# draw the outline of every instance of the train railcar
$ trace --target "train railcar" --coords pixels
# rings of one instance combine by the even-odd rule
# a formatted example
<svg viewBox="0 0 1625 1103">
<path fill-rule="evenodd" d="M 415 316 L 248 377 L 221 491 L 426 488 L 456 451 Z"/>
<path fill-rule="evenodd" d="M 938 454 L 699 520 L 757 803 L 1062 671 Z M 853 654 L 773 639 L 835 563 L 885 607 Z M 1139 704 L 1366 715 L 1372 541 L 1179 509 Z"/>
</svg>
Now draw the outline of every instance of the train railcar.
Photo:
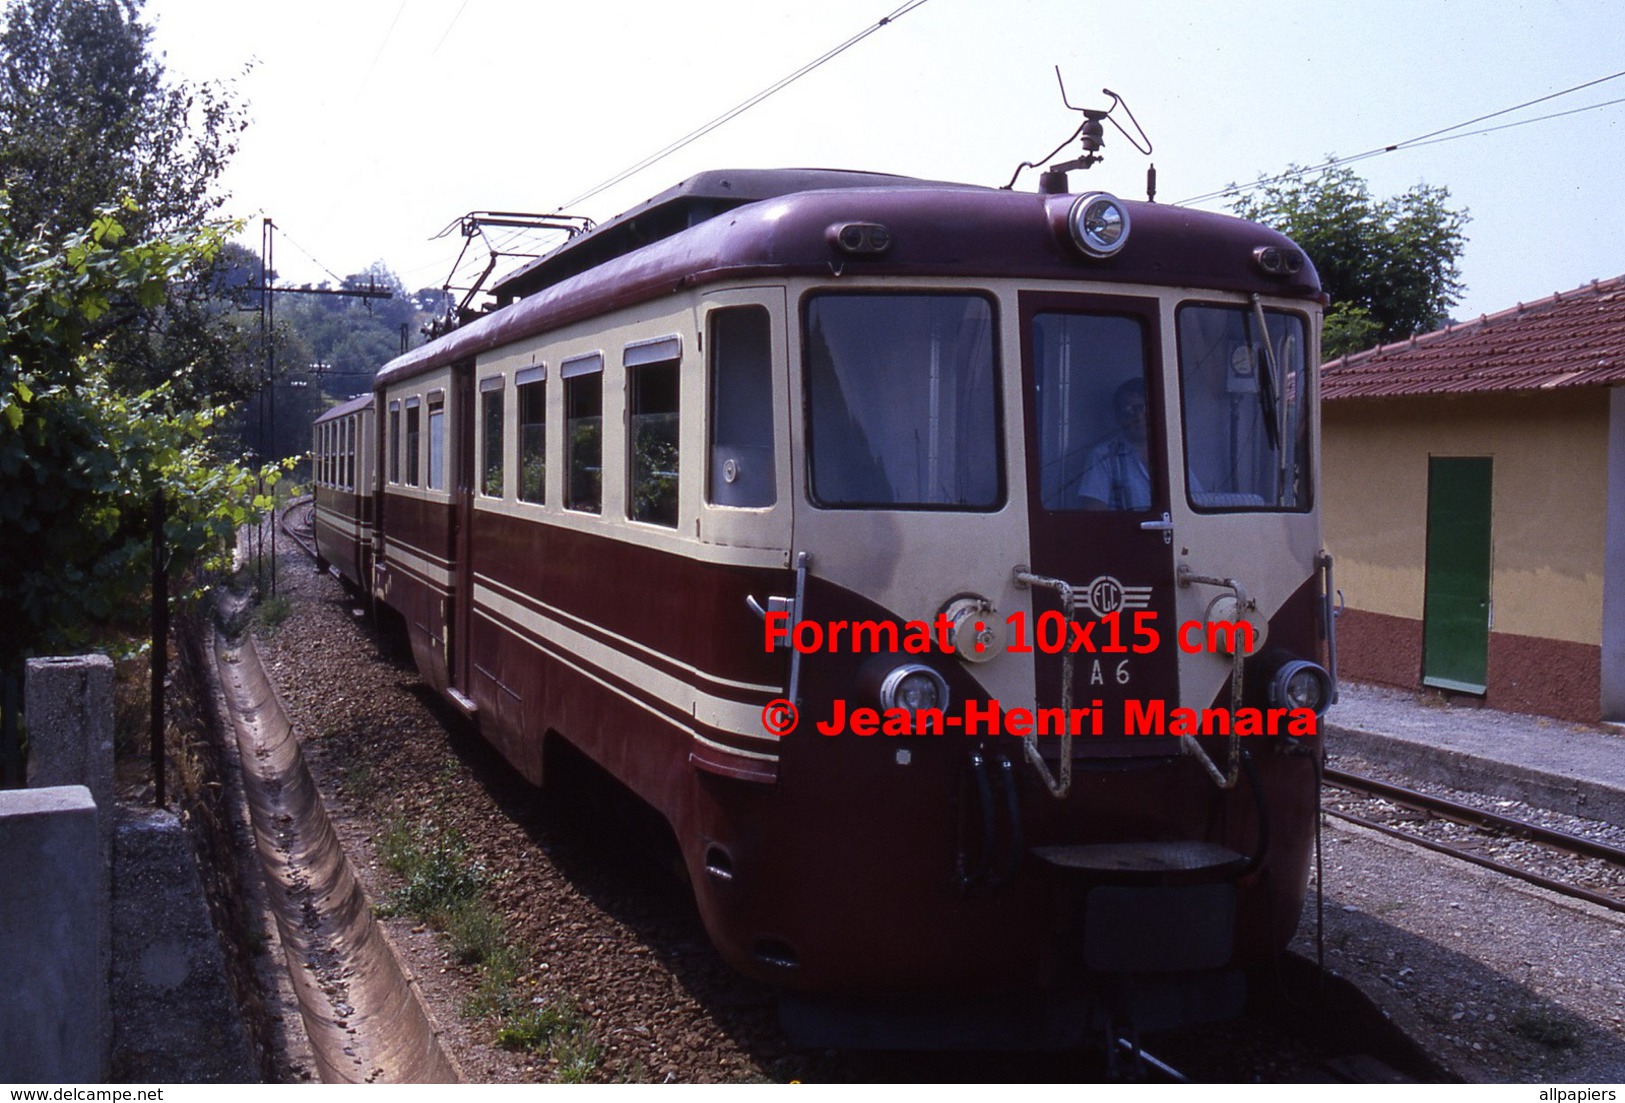
<svg viewBox="0 0 1625 1103">
<path fill-rule="evenodd" d="M 374 531 L 376 434 L 373 399 L 369 393 L 340 403 L 317 418 L 313 424 L 312 473 L 314 504 L 314 532 L 319 566 L 329 570 L 361 592 L 371 591 Z"/>
<path fill-rule="evenodd" d="M 709 936 L 733 967 L 796 994 L 788 1013 L 816 1037 L 832 998 L 892 1042 L 953 1007 L 978 1008 L 1034 1045 L 1128 1019 L 1145 1028 L 1234 1012 L 1245 968 L 1277 954 L 1295 930 L 1307 883 L 1320 753 L 1315 720 L 1334 690 L 1323 657 L 1331 620 L 1316 493 L 1320 292 L 1313 265 L 1281 234 L 1231 217 L 1061 190 L 1034 194 L 828 170 L 705 173 L 568 243 L 498 287 L 499 308 L 385 365 L 373 384 L 379 431 L 376 597 L 402 614 L 422 676 L 461 707 L 520 772 L 541 783 L 546 741 L 561 738 L 603 766 L 671 823 Z"/>
</svg>

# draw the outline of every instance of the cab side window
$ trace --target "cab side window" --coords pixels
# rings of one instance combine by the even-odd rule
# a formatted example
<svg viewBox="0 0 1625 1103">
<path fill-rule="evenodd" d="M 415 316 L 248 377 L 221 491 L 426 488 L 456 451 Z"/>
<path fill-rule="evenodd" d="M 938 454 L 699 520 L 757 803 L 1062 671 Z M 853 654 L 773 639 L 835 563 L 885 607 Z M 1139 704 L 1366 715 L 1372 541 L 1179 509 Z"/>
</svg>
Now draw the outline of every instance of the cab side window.
<svg viewBox="0 0 1625 1103">
<path fill-rule="evenodd" d="M 708 317 L 708 351 L 709 451 L 707 477 L 707 499 L 712 505 L 743 507 L 769 507 L 776 502 L 772 389 L 772 366 L 769 311 L 757 305 L 715 309 Z"/>
</svg>

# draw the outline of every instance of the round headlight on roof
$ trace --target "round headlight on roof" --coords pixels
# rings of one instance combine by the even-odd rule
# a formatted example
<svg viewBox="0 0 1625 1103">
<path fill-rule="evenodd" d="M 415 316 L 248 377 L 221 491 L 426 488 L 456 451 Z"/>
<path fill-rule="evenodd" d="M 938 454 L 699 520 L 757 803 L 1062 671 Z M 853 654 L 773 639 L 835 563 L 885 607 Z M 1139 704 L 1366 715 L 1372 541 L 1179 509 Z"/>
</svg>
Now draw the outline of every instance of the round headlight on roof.
<svg viewBox="0 0 1625 1103">
<path fill-rule="evenodd" d="M 1130 218 L 1126 206 L 1116 197 L 1104 192 L 1091 192 L 1081 196 L 1073 203 L 1068 216 L 1068 224 L 1074 243 L 1087 255 L 1098 258 L 1111 257 L 1121 250 L 1127 242 L 1130 231 Z"/>
</svg>

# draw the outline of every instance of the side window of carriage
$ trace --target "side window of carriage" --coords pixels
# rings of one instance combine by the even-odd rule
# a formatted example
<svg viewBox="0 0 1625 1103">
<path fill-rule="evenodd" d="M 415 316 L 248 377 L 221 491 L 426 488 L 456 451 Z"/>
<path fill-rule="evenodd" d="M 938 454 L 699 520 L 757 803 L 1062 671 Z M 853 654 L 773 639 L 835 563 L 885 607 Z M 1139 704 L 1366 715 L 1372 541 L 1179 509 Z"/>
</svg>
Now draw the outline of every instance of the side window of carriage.
<svg viewBox="0 0 1625 1103">
<path fill-rule="evenodd" d="M 546 462 L 546 364 L 537 364 L 516 372 L 515 381 L 518 398 L 518 427 L 519 499 L 524 502 L 545 504 Z"/>
<path fill-rule="evenodd" d="M 565 359 L 560 365 L 560 375 L 564 385 L 565 449 L 565 509 L 594 513 L 601 512 L 602 490 L 602 462 L 603 356 L 599 351 Z"/>
<path fill-rule="evenodd" d="M 389 405 L 388 430 L 388 483 L 399 484 L 401 480 L 401 404 L 399 400 L 392 400 Z"/>
<path fill-rule="evenodd" d="M 681 338 L 673 335 L 627 345 L 624 355 L 627 377 L 627 514 L 630 519 L 674 528 L 678 525 L 679 507 L 680 378 Z"/>
<path fill-rule="evenodd" d="M 770 315 L 766 308 L 752 305 L 712 309 L 707 319 L 709 441 L 706 478 L 707 500 L 711 505 L 758 508 L 775 505 L 776 487 Z"/>
<path fill-rule="evenodd" d="M 431 490 L 446 490 L 446 423 L 445 396 L 443 391 L 432 391 L 428 397 L 428 458 L 427 487 Z"/>
<path fill-rule="evenodd" d="M 353 490 L 355 486 L 354 472 L 355 468 L 355 417 L 348 417 L 343 420 L 342 439 L 341 485 L 343 489 Z"/>
<path fill-rule="evenodd" d="M 421 483 L 421 399 L 413 395 L 406 400 L 406 427 L 404 437 L 406 475 L 405 484 L 417 488 Z"/>
<path fill-rule="evenodd" d="M 503 376 L 497 375 L 479 380 L 479 404 L 481 455 L 479 491 L 482 496 L 500 498 L 504 496 L 505 398 L 505 381 Z"/>
</svg>

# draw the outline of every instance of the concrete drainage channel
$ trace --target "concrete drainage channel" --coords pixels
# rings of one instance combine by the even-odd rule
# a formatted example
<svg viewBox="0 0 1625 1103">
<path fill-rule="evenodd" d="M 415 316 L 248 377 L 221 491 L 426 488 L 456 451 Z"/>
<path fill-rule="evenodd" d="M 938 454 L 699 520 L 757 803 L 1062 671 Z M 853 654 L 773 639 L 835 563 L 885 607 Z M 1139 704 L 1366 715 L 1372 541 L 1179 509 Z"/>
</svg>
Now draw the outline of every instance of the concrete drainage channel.
<svg viewBox="0 0 1625 1103">
<path fill-rule="evenodd" d="M 244 786 L 259 854 L 292 981 L 321 1078 L 326 1083 L 448 1083 L 460 1080 L 454 1065 L 440 1045 L 434 1026 L 381 930 L 333 830 L 289 722 L 249 635 L 232 641 L 215 634 L 214 657 L 230 723 L 240 750 Z"/>
</svg>

